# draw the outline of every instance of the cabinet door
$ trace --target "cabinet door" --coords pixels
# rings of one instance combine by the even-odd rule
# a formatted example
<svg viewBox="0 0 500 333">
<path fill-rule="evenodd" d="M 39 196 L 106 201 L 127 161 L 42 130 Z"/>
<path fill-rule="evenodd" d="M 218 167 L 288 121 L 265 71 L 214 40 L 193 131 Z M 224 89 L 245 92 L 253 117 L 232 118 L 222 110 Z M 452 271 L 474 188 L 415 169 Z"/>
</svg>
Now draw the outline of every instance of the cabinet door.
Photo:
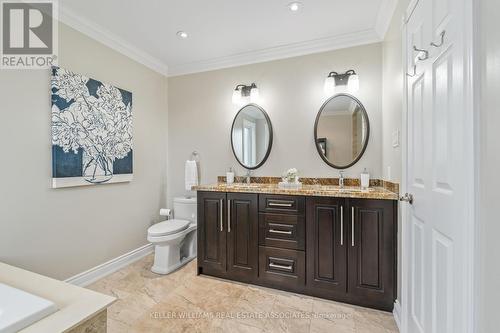
<svg viewBox="0 0 500 333">
<path fill-rule="evenodd" d="M 349 223 L 348 264 L 349 269 L 348 276 L 348 294 L 361 302 L 381 309 L 392 310 L 393 306 L 396 285 L 395 226 L 395 201 L 383 200 L 349 199 L 349 211 L 350 219 Z"/>
<path fill-rule="evenodd" d="M 240 281 L 252 281 L 257 278 L 258 266 L 258 194 L 227 193 L 228 208 L 227 213 L 228 218 L 227 227 L 227 243 L 228 265 L 228 277 L 236 279 Z"/>
<path fill-rule="evenodd" d="M 210 192 L 198 192 L 198 261 L 199 271 L 217 275 L 224 275 L 226 271 L 226 218 L 225 209 L 226 193 Z"/>
<path fill-rule="evenodd" d="M 306 212 L 307 216 L 306 223 L 307 249 L 306 253 L 307 271 L 306 289 L 312 294 L 322 297 L 333 298 L 339 297 L 341 298 L 345 297 L 347 272 L 346 261 L 346 248 L 347 246 L 346 231 L 348 224 L 347 218 L 345 200 L 340 198 L 315 197 L 307 198 L 307 203 Z"/>
</svg>

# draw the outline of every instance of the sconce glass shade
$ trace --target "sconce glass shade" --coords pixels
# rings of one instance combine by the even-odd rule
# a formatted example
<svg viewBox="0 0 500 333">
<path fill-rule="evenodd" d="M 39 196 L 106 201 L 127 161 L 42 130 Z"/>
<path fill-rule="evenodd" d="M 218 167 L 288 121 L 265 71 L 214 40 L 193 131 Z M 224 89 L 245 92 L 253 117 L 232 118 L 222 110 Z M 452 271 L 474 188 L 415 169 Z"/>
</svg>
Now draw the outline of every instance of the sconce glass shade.
<svg viewBox="0 0 500 333">
<path fill-rule="evenodd" d="M 236 89 L 233 91 L 232 98 L 232 103 L 235 104 L 240 104 L 242 98 L 240 89 Z"/>
<path fill-rule="evenodd" d="M 335 77 L 331 76 L 329 76 L 325 79 L 324 86 L 324 91 L 327 96 L 331 96 L 334 95 L 336 86 Z"/>
<path fill-rule="evenodd" d="M 259 89 L 257 87 L 253 87 L 250 92 L 250 101 L 253 103 L 257 103 L 259 99 L 260 95 L 259 93 Z"/>
<path fill-rule="evenodd" d="M 359 77 L 357 74 L 353 74 L 349 76 L 348 83 L 348 87 L 347 87 L 350 92 L 357 92 L 359 89 Z"/>
</svg>

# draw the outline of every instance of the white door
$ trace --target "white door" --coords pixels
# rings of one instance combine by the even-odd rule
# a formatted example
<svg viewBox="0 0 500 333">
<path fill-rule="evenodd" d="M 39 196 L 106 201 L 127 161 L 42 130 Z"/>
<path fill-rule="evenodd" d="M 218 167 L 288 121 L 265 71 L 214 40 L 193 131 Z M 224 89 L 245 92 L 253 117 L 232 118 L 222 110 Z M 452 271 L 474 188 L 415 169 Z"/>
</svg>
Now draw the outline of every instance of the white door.
<svg viewBox="0 0 500 333">
<path fill-rule="evenodd" d="M 468 322 L 472 315 L 469 311 L 470 271 L 469 248 L 472 200 L 469 200 L 473 175 L 470 164 L 474 157 L 472 153 L 472 122 L 468 122 L 472 110 L 469 102 L 467 36 L 469 27 L 466 23 L 464 12 L 466 0 L 419 0 L 407 22 L 406 31 L 406 47 L 408 71 L 407 92 L 407 120 L 406 189 L 413 197 L 413 203 L 406 210 L 403 260 L 408 262 L 403 284 L 407 283 L 403 298 L 408 332 L 456 333 L 469 331 Z"/>
</svg>

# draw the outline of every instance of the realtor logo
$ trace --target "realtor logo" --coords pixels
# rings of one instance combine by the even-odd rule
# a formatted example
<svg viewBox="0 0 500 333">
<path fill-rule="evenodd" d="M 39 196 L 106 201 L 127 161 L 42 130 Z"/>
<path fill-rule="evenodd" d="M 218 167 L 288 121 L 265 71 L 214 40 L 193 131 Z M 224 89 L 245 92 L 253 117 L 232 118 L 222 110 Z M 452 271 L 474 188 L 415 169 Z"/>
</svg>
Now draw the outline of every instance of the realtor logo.
<svg viewBox="0 0 500 333">
<path fill-rule="evenodd" d="M 9 68 L 23 69 L 48 68 L 56 64 L 57 42 L 57 2 L 53 0 L 41 1 L 37 0 L 27 2 L 19 1 L 1 1 L 2 36 L 1 44 L 2 46 L 0 68 L 4 69 Z"/>
</svg>

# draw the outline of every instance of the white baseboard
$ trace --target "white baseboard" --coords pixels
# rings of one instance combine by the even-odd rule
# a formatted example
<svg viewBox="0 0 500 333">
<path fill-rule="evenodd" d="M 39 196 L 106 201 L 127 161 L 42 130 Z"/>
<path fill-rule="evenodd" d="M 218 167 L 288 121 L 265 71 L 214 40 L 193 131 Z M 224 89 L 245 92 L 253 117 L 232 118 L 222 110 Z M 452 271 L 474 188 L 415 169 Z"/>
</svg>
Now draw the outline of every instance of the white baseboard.
<svg viewBox="0 0 500 333">
<path fill-rule="evenodd" d="M 401 305 L 397 299 L 394 303 L 394 307 L 393 312 L 394 319 L 398 327 L 399 331 L 401 331 Z"/>
<path fill-rule="evenodd" d="M 95 267 L 67 279 L 65 282 L 81 287 L 85 287 L 102 278 L 146 256 L 154 251 L 154 247 L 153 244 L 148 244 L 143 246 Z"/>
</svg>

